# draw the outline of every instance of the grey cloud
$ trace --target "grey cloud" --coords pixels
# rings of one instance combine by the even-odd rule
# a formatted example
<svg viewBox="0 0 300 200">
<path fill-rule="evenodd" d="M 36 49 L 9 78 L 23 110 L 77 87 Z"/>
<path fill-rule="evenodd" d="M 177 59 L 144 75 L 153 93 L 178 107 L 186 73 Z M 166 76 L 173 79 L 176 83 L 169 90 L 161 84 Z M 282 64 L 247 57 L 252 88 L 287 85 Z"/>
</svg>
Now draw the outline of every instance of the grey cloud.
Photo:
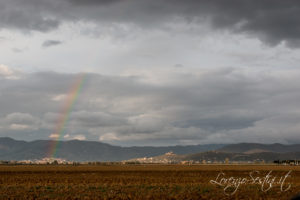
<svg viewBox="0 0 300 200">
<path fill-rule="evenodd" d="M 35 122 L 35 120 L 33 116 L 27 113 L 10 113 L 12 114 L 8 114 L 5 118 L 6 122 L 11 123 L 18 123 L 22 124 L 24 123 L 26 124 Z"/>
<path fill-rule="evenodd" d="M 108 113 L 98 112 L 89 112 L 81 110 L 81 111 L 76 112 L 72 113 L 71 119 L 75 125 L 82 126 L 88 128 L 100 127 L 109 126 L 120 126 L 126 124 L 127 124 L 127 120 L 123 118 L 116 116 L 114 116 Z"/>
<path fill-rule="evenodd" d="M 151 116 L 149 113 L 147 117 L 147 115 L 141 115 L 130 117 L 128 118 L 128 122 L 127 126 L 121 126 L 115 129 L 115 131 L 121 135 L 128 135 L 132 134 L 134 135 L 147 134 L 149 135 L 157 133 L 163 131 L 166 126 L 168 126 L 168 122 L 166 119 L 159 117 Z"/>
<path fill-rule="evenodd" d="M 16 53 L 21 53 L 25 50 L 17 48 L 13 48 L 12 51 Z"/>
<path fill-rule="evenodd" d="M 151 142 L 157 144 L 208 143 L 223 142 L 248 141 L 268 139 L 275 137 L 278 142 L 300 142 L 295 135 L 300 129 L 296 122 L 300 115 L 295 111 L 299 108 L 300 88 L 299 80 L 300 70 L 267 71 L 255 69 L 231 68 L 215 70 L 210 70 L 199 73 L 180 73 L 172 71 L 166 74 L 165 82 L 158 84 L 150 81 L 141 76 L 107 76 L 89 73 L 85 75 L 86 82 L 82 85 L 82 90 L 70 113 L 70 117 L 65 129 L 65 134 L 76 135 L 83 135 L 89 140 L 96 140 L 100 137 L 103 141 L 125 145 L 131 144 L 142 145 Z M 0 79 L 0 104 L 1 108 L 0 117 L 1 121 L 0 125 L 19 133 L 18 136 L 29 140 L 28 132 L 22 131 L 34 127 L 39 138 L 48 138 L 55 128 L 58 120 L 64 114 L 63 110 L 71 87 L 78 78 L 78 74 L 65 74 L 49 72 L 27 74 L 17 79 Z M 8 137 L 6 130 L 0 127 L 0 134 Z M 4 124 L 13 125 L 10 127 L 4 126 Z M 151 76 L 156 76 L 153 70 Z"/>
<path fill-rule="evenodd" d="M 176 68 L 180 68 L 185 67 L 181 64 L 177 64 L 173 66 Z"/>
<path fill-rule="evenodd" d="M 121 0 L 67 0 L 72 4 L 82 6 L 90 6 L 101 5 L 114 4 L 112 3 L 123 1 Z"/>
<path fill-rule="evenodd" d="M 0 26 L 4 28 L 17 28 L 27 30 L 49 31 L 58 27 L 62 22 L 87 21 L 95 23 L 105 24 L 112 26 L 112 24 L 134 24 L 139 27 L 166 30 L 170 29 L 170 24 L 176 24 L 178 19 L 183 19 L 187 24 L 190 23 L 200 26 L 207 22 L 213 29 L 228 30 L 234 33 L 246 34 L 259 39 L 269 45 L 276 45 L 282 42 L 291 47 L 299 47 L 299 24 L 300 2 L 296 0 L 285 1 L 279 0 L 227 0 L 226 2 L 218 0 L 188 0 L 184 1 L 180 0 L 116 0 L 112 1 L 104 0 L 99 1 L 93 0 L 86 1 L 80 0 L 47 1 L 45 0 L 38 1 L 34 0 L 20 1 L 22 0 L 0 0 Z"/>
<path fill-rule="evenodd" d="M 39 124 L 40 120 L 37 118 L 28 113 L 22 113 L 14 112 L 16 113 L 11 113 L 2 118 L 0 118 L 0 129 L 2 129 L 5 131 L 13 130 L 18 131 L 36 130 L 39 128 Z"/>
<path fill-rule="evenodd" d="M 46 47 L 45 48 L 53 46 L 61 45 L 63 42 L 62 41 L 54 40 L 47 40 L 43 42 L 42 47 Z"/>
<path fill-rule="evenodd" d="M 61 105 L 57 102 L 53 101 L 52 99 L 55 95 L 68 93 L 69 89 L 73 83 L 73 75 L 62 74 L 51 72 L 44 72 L 42 73 L 26 74 L 17 79 L 0 80 L 0 88 L 1 94 L 0 103 L 2 107 L 1 114 L 7 114 L 11 113 L 13 107 L 14 112 L 30 113 L 34 113 L 41 117 L 41 113 L 49 111 L 55 112 L 60 109 Z"/>
<path fill-rule="evenodd" d="M 220 130 L 224 130 L 243 129 L 248 127 L 252 127 L 256 121 L 259 121 L 263 119 L 258 117 L 238 116 L 233 116 L 229 114 L 228 115 L 222 116 L 216 116 L 216 118 L 207 118 L 195 120 L 192 119 L 188 120 L 179 121 L 174 123 L 174 126 L 183 127 L 181 128 L 194 127 L 199 127 L 206 130 L 213 132 L 216 132 Z"/>
<path fill-rule="evenodd" d="M 48 5 L 46 1 L 25 1 L 13 0 L 9 1 L 5 0 L 0 0 L 0 28 L 11 28 L 25 30 L 44 31 L 42 32 L 53 30 L 59 26 L 59 20 L 55 18 L 49 17 L 49 12 L 47 8 Z"/>
</svg>

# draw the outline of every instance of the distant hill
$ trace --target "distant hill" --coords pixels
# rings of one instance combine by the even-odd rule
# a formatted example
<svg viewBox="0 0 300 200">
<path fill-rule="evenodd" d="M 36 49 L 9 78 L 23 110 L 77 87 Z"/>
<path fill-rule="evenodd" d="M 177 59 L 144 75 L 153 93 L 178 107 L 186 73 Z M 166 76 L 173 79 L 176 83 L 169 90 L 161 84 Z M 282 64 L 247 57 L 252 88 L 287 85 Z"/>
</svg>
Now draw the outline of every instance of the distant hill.
<svg viewBox="0 0 300 200">
<path fill-rule="evenodd" d="M 162 155 L 151 157 L 136 158 L 128 160 L 125 162 L 132 163 L 132 162 L 134 163 L 138 162 L 139 163 L 178 163 L 184 160 L 186 156 L 184 155 L 179 155 L 175 154 L 172 152 L 168 152 Z"/>
<path fill-rule="evenodd" d="M 295 159 L 300 160 L 300 152 L 279 153 L 274 152 L 270 152 L 250 153 L 252 154 L 244 153 L 234 153 L 215 151 L 207 151 L 209 152 L 205 152 L 194 154 L 184 156 L 183 159 L 186 160 L 200 161 L 204 160 L 208 161 L 209 160 L 213 162 L 214 161 L 223 161 L 227 158 L 231 161 L 245 161 L 243 162 L 252 161 L 260 161 L 264 160 L 266 162 L 272 162 L 276 160 L 291 160 Z"/>
<path fill-rule="evenodd" d="M 167 152 L 173 151 L 176 154 L 189 154 L 219 149 L 225 145 L 219 144 L 198 145 L 180 146 L 152 147 L 151 146 L 141 147 L 125 147 L 115 146 L 101 142 L 89 141 L 69 140 L 71 141 L 60 141 L 59 143 L 56 157 L 65 159 L 71 161 L 120 161 L 140 157 L 148 157 L 161 155 Z M 16 140 L 6 137 L 0 137 L 0 160 L 26 160 L 41 159 L 47 156 L 52 140 L 38 140 L 29 142 Z"/>
<path fill-rule="evenodd" d="M 180 146 L 152 147 L 153 146 L 137 147 L 122 147 L 94 141 L 87 141 L 72 140 L 68 141 L 60 141 L 58 145 L 58 149 L 56 157 L 71 161 L 118 161 L 129 160 L 137 158 L 152 157 L 157 157 L 158 160 L 164 159 L 179 160 L 193 160 L 197 161 L 206 160 L 217 160 L 221 161 L 227 158 L 233 161 L 245 161 L 249 160 L 262 159 L 266 161 L 272 161 L 278 159 L 300 159 L 300 144 L 289 145 L 275 144 L 242 143 L 238 144 L 231 144 L 227 145 L 221 144 L 196 145 Z M 6 137 L 0 137 L 0 160 L 26 160 L 41 159 L 47 156 L 48 152 L 53 141 L 49 140 L 38 140 L 29 142 L 16 140 Z M 173 152 L 175 155 L 163 155 L 168 152 Z"/>
<path fill-rule="evenodd" d="M 267 163 L 272 163 L 276 160 L 300 160 L 300 152 L 279 153 L 273 152 L 266 152 L 246 154 L 247 153 L 234 153 L 215 151 L 208 151 L 206 152 L 202 152 L 200 153 L 183 155 L 169 154 L 168 153 L 158 156 L 150 157 L 138 158 L 127 160 L 127 162 L 152 163 L 176 163 L 185 162 L 202 163 L 203 161 L 212 163 L 217 162 L 224 162 L 226 159 L 230 162 L 261 162 L 263 161 Z"/>
<path fill-rule="evenodd" d="M 213 150 L 204 152 L 193 153 L 184 155 L 168 154 L 153 157 L 143 158 L 142 157 L 134 159 L 128 160 L 129 162 L 156 163 L 171 163 L 185 161 L 200 162 L 204 161 L 217 162 L 223 162 L 227 159 L 231 162 L 246 162 L 250 161 L 254 162 L 259 161 L 272 162 L 276 160 L 293 160 L 295 159 L 300 160 L 300 145 L 298 144 L 291 145 L 273 144 L 246 143 L 245 143 L 238 144 L 225 145 L 217 150 Z"/>
<path fill-rule="evenodd" d="M 232 153 L 250 153 L 271 152 L 281 153 L 296 152 L 300 152 L 300 144 L 286 145 L 281 144 L 277 143 L 273 144 L 268 144 L 250 143 L 241 143 L 237 144 L 233 144 L 227 145 L 218 149 L 218 151 Z"/>
</svg>

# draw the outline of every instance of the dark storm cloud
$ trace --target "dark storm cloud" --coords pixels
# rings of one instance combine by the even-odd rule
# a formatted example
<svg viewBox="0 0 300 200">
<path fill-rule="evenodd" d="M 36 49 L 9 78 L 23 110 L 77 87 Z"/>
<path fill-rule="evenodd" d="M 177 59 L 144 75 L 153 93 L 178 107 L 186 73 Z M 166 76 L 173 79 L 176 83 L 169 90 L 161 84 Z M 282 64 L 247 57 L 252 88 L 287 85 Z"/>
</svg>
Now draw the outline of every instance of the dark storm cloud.
<svg viewBox="0 0 300 200">
<path fill-rule="evenodd" d="M 58 27 L 60 23 L 58 19 L 54 17 L 53 13 L 50 14 L 51 10 L 49 10 L 53 5 L 48 3 L 47 1 L 43 1 L 27 0 L 23 1 L 19 0 L 0 0 L 0 28 L 8 28 L 19 29 L 29 31 L 33 30 L 46 32 L 54 29 Z M 52 17 L 49 16 L 52 15 Z"/>
<path fill-rule="evenodd" d="M 61 45 L 63 42 L 62 41 L 54 40 L 47 40 L 43 42 L 42 47 L 46 47 L 45 48 L 53 46 Z"/>
<path fill-rule="evenodd" d="M 212 1 L 207 1 L 208 10 L 214 13 L 211 17 L 212 25 L 216 28 L 223 28 L 243 33 L 243 32 L 254 35 L 270 45 L 275 45 L 283 41 L 289 43 L 294 40 L 299 40 L 300 26 L 299 14 L 300 12 L 300 2 L 295 0 L 290 1 L 272 0 L 228 0 L 225 2 L 220 3 L 221 1 L 214 0 Z"/>
<path fill-rule="evenodd" d="M 69 21 L 89 21 L 94 23 L 123 24 L 134 24 L 143 28 L 162 29 L 172 31 L 168 25 L 173 23 L 177 24 L 177 18 L 182 19 L 187 23 L 194 23 L 200 26 L 206 21 L 213 29 L 228 30 L 234 33 L 246 34 L 258 38 L 262 41 L 270 45 L 275 45 L 281 42 L 285 42 L 289 47 L 298 47 L 300 36 L 300 2 L 296 0 L 283 1 L 283 0 L 190 0 L 105 0 L 90 0 L 86 1 L 80 0 L 64 0 L 60 1 L 56 0 L 51 1 L 49 0 L 0 0 L 0 26 L 3 28 L 17 28 L 25 30 L 29 30 L 48 31 L 57 28 L 62 22 Z"/>
</svg>

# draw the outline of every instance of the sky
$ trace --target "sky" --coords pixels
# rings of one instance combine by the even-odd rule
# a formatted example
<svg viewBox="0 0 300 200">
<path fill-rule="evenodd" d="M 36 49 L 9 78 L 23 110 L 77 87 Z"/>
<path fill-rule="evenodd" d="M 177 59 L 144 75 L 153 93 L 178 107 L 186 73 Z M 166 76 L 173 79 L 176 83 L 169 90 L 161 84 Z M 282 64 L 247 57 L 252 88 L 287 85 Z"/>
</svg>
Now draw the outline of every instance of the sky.
<svg viewBox="0 0 300 200">
<path fill-rule="evenodd" d="M 254 142 L 291 144 L 300 142 L 300 2 L 296 0 L 155 0 L 0 0 L 0 136 L 29 141 L 40 139 L 55 139 L 70 140 L 74 139 L 97 141 L 124 146 L 154 146 Z M 63 109 L 69 101 L 71 91 L 78 77 L 83 74 L 84 80 L 81 90 L 72 105 L 62 133 L 55 132 L 59 119 L 66 116 Z"/>
</svg>

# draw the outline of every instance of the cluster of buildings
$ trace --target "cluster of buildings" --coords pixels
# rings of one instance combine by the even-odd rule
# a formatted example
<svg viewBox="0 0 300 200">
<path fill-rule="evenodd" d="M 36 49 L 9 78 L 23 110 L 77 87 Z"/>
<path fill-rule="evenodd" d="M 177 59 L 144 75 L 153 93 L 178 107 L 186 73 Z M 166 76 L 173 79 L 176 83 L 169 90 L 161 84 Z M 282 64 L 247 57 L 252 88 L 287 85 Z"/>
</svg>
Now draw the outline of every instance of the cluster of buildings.
<svg viewBox="0 0 300 200">
<path fill-rule="evenodd" d="M 172 152 L 169 152 L 163 155 L 154 157 L 146 157 L 133 159 L 120 162 L 78 162 L 68 161 L 64 159 L 60 158 L 46 158 L 30 160 L 12 161 L 0 161 L 0 164 L 23 165 L 37 164 L 44 165 L 77 165 L 81 164 L 86 165 L 110 165 L 131 164 L 181 164 L 185 165 L 196 164 L 263 164 L 266 162 L 262 159 L 258 159 L 251 161 L 234 161 L 227 158 L 221 161 L 219 160 L 212 160 L 206 159 L 208 160 L 202 159 L 201 161 L 197 160 L 184 160 L 184 157 L 177 155 Z M 272 163 L 280 165 L 300 165 L 300 160 L 276 160 Z"/>
<path fill-rule="evenodd" d="M 125 161 L 122 162 L 125 164 L 160 164 L 177 164 L 181 162 L 181 160 L 178 155 L 177 155 L 172 152 L 167 152 L 166 154 L 159 156 L 153 157 L 149 157 L 137 158 Z"/>
<path fill-rule="evenodd" d="M 58 158 L 44 158 L 40 159 L 29 160 L 13 161 L 0 161 L 0 164 L 14 164 L 16 165 L 21 164 L 19 165 L 24 164 L 45 164 L 43 165 L 52 164 L 74 164 L 74 162 L 68 161 L 64 159 Z"/>
<path fill-rule="evenodd" d="M 274 162 L 275 164 L 288 165 L 300 165 L 300 160 L 275 160 Z"/>
<path fill-rule="evenodd" d="M 172 152 L 169 152 L 161 156 L 151 157 L 138 158 L 125 161 L 122 163 L 129 164 L 183 164 L 187 165 L 192 164 L 264 164 L 265 162 L 264 160 L 260 159 L 258 159 L 250 161 L 239 161 L 229 160 L 229 158 L 225 158 L 224 160 L 220 160 L 215 158 L 211 159 L 188 160 L 183 156 L 177 155 Z"/>
</svg>

